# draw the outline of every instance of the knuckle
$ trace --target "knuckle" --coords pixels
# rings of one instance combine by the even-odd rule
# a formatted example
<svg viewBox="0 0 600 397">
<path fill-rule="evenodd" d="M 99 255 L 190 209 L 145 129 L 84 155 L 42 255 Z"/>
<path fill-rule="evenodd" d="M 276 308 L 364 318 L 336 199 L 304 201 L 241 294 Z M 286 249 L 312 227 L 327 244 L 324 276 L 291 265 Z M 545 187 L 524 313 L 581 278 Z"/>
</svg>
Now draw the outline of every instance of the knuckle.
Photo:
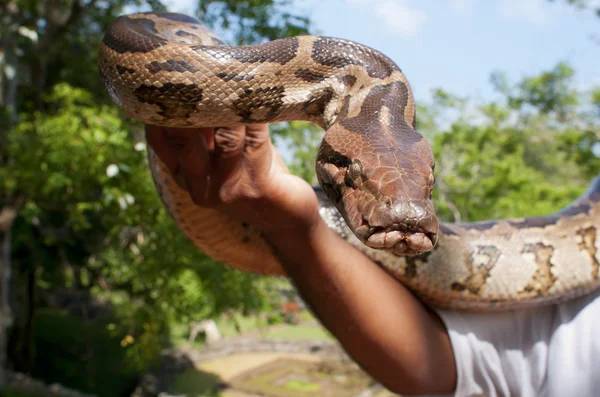
<svg viewBox="0 0 600 397">
<path fill-rule="evenodd" d="M 249 128 L 246 133 L 245 141 L 245 145 L 246 151 L 252 152 L 262 147 L 270 142 L 270 138 L 268 130 L 258 129 L 251 129 Z"/>
<path fill-rule="evenodd" d="M 239 128 L 218 128 L 215 132 L 214 139 L 215 145 L 217 149 L 221 152 L 222 156 L 231 156 L 242 151 L 244 144 L 244 133 L 243 129 Z"/>
</svg>

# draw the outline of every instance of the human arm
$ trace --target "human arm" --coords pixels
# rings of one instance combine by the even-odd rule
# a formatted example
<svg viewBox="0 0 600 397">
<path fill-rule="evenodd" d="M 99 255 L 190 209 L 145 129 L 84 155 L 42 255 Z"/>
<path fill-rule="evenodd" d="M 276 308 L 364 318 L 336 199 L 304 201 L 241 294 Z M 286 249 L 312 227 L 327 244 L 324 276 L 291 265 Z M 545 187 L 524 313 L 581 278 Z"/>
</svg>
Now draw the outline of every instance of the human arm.
<svg viewBox="0 0 600 397">
<path fill-rule="evenodd" d="M 406 395 L 451 392 L 456 381 L 453 351 L 444 326 L 436 314 L 428 310 L 408 290 L 361 253 L 330 230 L 323 221 L 318 221 L 313 232 L 300 238 L 277 237 L 272 240 L 277 248 L 283 265 L 304 299 L 326 328 L 337 338 L 347 351 L 366 371 L 392 391 Z"/>
<path fill-rule="evenodd" d="M 392 391 L 404 394 L 447 393 L 455 389 L 456 372 L 452 348 L 447 332 L 439 317 L 419 302 L 408 290 L 328 228 L 319 215 L 316 197 L 309 185 L 289 173 L 271 143 L 266 125 L 254 125 L 220 129 L 184 130 L 147 126 L 147 140 L 198 205 L 215 208 L 235 218 L 252 224 L 261 229 L 274 248 L 283 266 L 305 300 L 320 320 L 340 342 L 351 356 L 369 373 Z"/>
</svg>

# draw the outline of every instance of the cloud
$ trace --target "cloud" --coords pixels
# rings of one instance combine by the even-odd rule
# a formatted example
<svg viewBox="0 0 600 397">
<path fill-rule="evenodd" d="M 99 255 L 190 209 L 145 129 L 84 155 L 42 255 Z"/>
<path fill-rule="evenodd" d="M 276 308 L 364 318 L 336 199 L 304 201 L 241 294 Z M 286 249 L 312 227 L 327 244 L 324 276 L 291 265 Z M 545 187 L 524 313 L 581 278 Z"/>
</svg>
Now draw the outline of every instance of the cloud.
<svg viewBox="0 0 600 397">
<path fill-rule="evenodd" d="M 393 33 L 404 35 L 412 36 L 416 35 L 421 27 L 427 20 L 426 14 L 421 10 L 410 7 L 407 0 L 347 0 L 353 5 L 361 7 L 367 7 L 372 10 L 375 14 L 385 25 L 387 29 Z"/>
<path fill-rule="evenodd" d="M 546 0 L 502 0 L 500 7 L 500 12 L 505 16 L 519 19 L 523 19 L 529 22 L 540 25 L 547 23 L 552 18 L 554 9 Z"/>
<path fill-rule="evenodd" d="M 462 16 L 468 16 L 472 15 L 475 7 L 475 0 L 451 0 L 451 6 L 457 15 Z"/>
</svg>

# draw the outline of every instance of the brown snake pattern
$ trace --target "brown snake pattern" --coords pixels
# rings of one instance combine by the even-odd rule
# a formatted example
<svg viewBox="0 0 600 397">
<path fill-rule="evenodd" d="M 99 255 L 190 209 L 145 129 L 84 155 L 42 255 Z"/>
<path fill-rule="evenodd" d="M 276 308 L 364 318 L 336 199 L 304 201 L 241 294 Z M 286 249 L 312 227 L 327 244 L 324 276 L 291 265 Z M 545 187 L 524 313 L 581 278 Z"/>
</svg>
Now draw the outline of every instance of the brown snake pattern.
<svg viewBox="0 0 600 397">
<path fill-rule="evenodd" d="M 147 13 L 120 17 L 108 28 L 100 49 L 99 70 L 113 101 L 130 116 L 150 124 L 183 127 L 209 127 L 306 119 L 327 130 L 317 155 L 317 176 L 322 189 L 315 189 L 321 205 L 321 214 L 330 226 L 431 305 L 466 310 L 503 310 L 557 302 L 585 294 L 600 286 L 600 236 L 600 179 L 595 180 L 587 194 L 567 209 L 547 217 L 465 224 L 438 224 L 431 198 L 434 162 L 428 142 L 415 130 L 415 105 L 409 84 L 398 66 L 380 52 L 354 42 L 328 37 L 304 36 L 282 39 L 255 46 L 229 47 L 194 18 L 176 13 Z M 283 270 L 266 242 L 252 225 L 241 225 L 217 211 L 196 206 L 185 191 L 179 187 L 158 157 L 149 149 L 150 168 L 162 200 L 182 232 L 211 257 L 232 267 L 264 274 L 283 275 Z"/>
</svg>

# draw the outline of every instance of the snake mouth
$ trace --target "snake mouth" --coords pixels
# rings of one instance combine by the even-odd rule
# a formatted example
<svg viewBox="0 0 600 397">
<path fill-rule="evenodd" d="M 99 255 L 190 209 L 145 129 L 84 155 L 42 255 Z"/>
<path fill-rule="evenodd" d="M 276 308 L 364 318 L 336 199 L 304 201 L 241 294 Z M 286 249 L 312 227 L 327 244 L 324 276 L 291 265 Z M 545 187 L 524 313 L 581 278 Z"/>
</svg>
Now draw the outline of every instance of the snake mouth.
<svg viewBox="0 0 600 397">
<path fill-rule="evenodd" d="M 350 222 L 358 226 L 353 230 L 358 239 L 371 248 L 391 252 L 396 255 L 405 256 L 419 255 L 432 250 L 436 244 L 438 239 L 439 224 L 434 212 L 431 200 L 399 199 L 391 205 L 380 205 L 376 204 L 363 209 L 359 208 L 351 213 Z"/>
<path fill-rule="evenodd" d="M 356 161 L 344 168 L 329 162 L 321 163 L 317 161 L 317 175 L 325 193 L 340 212 L 348 225 L 359 241 L 373 249 L 391 252 L 396 255 L 409 256 L 422 254 L 431 250 L 437 244 L 439 224 L 430 198 L 418 196 L 422 193 L 417 182 L 404 178 L 392 170 L 379 178 L 380 182 L 375 184 L 376 176 L 369 179 L 363 176 L 362 162 Z M 395 184 L 388 183 L 383 190 L 381 181 L 394 177 Z M 360 175 L 351 179 L 352 174 Z M 407 189 L 406 185 L 410 185 L 413 189 Z"/>
<path fill-rule="evenodd" d="M 437 233 L 424 231 L 414 227 L 408 227 L 401 231 L 398 226 L 392 228 L 374 227 L 370 228 L 364 238 L 364 243 L 371 248 L 389 251 L 397 255 L 407 256 L 418 255 L 431 250 L 437 242 Z"/>
</svg>

